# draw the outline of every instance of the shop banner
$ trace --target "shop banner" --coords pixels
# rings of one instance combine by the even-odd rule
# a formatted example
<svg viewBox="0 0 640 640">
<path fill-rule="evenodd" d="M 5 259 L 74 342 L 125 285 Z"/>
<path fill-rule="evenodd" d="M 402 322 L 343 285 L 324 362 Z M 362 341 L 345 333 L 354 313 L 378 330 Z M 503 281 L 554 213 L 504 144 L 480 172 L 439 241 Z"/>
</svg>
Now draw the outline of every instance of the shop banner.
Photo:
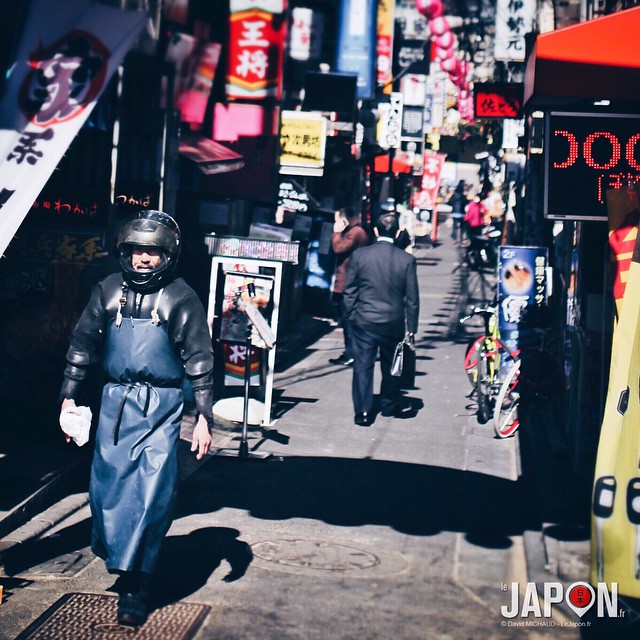
<svg viewBox="0 0 640 640">
<path fill-rule="evenodd" d="M 533 30 L 533 26 L 536 14 L 536 0 L 519 0 L 515 2 L 511 0 L 497 0 L 495 47 L 494 56 L 496 60 L 517 61 L 524 61 L 526 52 L 525 43 L 525 35 Z"/>
<path fill-rule="evenodd" d="M 0 105 L 0 255 L 2 255 L 75 136 L 88 117 L 113 73 L 144 27 L 147 17 L 146 12 L 120 10 L 92 0 L 33 0 L 13 68 L 7 82 L 5 96 Z"/>
<path fill-rule="evenodd" d="M 431 150 L 425 150 L 423 155 L 424 159 L 421 189 L 414 199 L 414 206 L 423 209 L 435 209 L 441 180 L 441 174 L 447 154 L 435 152 Z"/>
<path fill-rule="evenodd" d="M 640 245 L 636 239 L 632 259 L 627 274 L 622 307 L 613 340 L 608 389 L 597 455 L 594 482 L 591 524 L 591 583 L 617 584 L 618 594 L 640 599 L 640 473 L 637 466 L 640 455 L 640 404 L 638 400 L 638 383 L 640 371 Z"/>
<path fill-rule="evenodd" d="M 392 66 L 393 52 L 394 18 L 395 0 L 379 0 L 377 12 L 377 31 L 376 54 L 376 74 L 377 84 L 382 87 L 383 93 L 388 94 L 392 92 Z"/>
<path fill-rule="evenodd" d="M 337 71 L 344 73 L 354 73 L 358 75 L 357 88 L 359 98 L 370 98 L 375 94 L 374 77 L 374 65 L 376 46 L 376 12 L 377 0 L 341 0 L 339 14 L 340 18 L 339 27 L 337 63 Z"/>
<path fill-rule="evenodd" d="M 292 59 L 304 62 L 320 59 L 321 47 L 324 35 L 324 23 L 325 17 L 323 13 L 309 8 L 299 7 L 292 8 L 292 19 L 289 46 L 289 55 Z"/>
<path fill-rule="evenodd" d="M 503 343 L 512 351 L 518 348 L 518 339 L 522 331 L 522 323 L 532 321 L 535 317 L 536 311 L 544 307 L 547 301 L 547 279 L 548 249 L 544 247 L 505 246 L 500 246 L 498 268 L 498 297 L 499 309 L 498 313 L 499 327 Z"/>
<path fill-rule="evenodd" d="M 227 77 L 226 92 L 229 99 L 263 100 L 268 97 L 280 98 L 282 91 L 282 74 L 283 56 L 286 33 L 286 21 L 283 15 L 287 5 L 286 0 L 230 0 L 229 64 Z"/>
</svg>

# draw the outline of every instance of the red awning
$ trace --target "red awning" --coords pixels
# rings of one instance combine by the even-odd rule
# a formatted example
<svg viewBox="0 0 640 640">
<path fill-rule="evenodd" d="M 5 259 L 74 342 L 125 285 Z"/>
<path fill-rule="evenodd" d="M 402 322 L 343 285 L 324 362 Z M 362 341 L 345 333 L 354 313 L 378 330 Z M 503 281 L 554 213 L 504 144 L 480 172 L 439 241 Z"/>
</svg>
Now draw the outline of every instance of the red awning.
<svg viewBox="0 0 640 640">
<path fill-rule="evenodd" d="M 539 35 L 526 66 L 524 99 L 526 104 L 530 101 L 548 103 L 550 99 L 565 98 L 594 100 L 605 99 L 620 101 L 640 101 L 640 47 L 637 42 L 640 31 L 640 6 L 564 28 Z"/>
<path fill-rule="evenodd" d="M 403 173 L 411 173 L 412 169 L 412 166 L 406 162 L 404 158 L 395 156 L 393 157 L 392 172 L 396 174 Z M 374 158 L 374 172 L 381 173 L 389 173 L 389 154 L 384 155 L 379 155 Z"/>
</svg>

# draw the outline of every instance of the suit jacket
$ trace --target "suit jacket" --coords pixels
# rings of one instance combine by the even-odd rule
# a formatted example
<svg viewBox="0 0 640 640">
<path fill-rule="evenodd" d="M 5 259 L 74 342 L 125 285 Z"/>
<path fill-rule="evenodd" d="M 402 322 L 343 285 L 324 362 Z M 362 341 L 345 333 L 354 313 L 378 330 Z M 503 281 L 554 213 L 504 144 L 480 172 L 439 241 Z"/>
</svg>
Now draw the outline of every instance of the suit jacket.
<svg viewBox="0 0 640 640">
<path fill-rule="evenodd" d="M 352 255 L 347 272 L 343 301 L 347 318 L 355 324 L 384 334 L 402 336 L 406 331 L 416 333 L 418 328 L 419 306 L 419 295 L 416 262 L 414 256 L 386 241 L 379 240 L 374 244 L 360 249 Z"/>
</svg>

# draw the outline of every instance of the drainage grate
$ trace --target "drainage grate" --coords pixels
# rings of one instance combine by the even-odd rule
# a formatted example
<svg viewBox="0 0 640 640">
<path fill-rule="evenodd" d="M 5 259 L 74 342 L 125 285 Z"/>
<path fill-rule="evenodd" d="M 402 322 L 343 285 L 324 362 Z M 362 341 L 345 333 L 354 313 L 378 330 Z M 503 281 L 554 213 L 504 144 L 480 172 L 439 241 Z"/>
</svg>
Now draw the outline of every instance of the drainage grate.
<svg viewBox="0 0 640 640">
<path fill-rule="evenodd" d="M 18 640 L 98 640 L 106 640 L 134 638 L 138 640 L 192 640 L 211 608 L 207 605 L 187 603 L 177 603 L 153 611 L 144 625 L 140 627 L 121 626 L 116 623 L 117 596 L 85 593 L 71 593 L 62 597 L 15 639 Z"/>
</svg>

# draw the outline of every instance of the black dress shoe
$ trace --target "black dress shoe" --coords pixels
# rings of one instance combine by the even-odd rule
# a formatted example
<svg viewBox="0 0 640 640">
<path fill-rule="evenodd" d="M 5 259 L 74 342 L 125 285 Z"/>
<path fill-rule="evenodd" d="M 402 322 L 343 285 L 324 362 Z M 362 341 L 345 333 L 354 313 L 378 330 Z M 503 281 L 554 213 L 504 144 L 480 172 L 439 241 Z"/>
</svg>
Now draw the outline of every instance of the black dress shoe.
<svg viewBox="0 0 640 640">
<path fill-rule="evenodd" d="M 354 419 L 354 423 L 359 426 L 363 426 L 367 427 L 373 425 L 373 416 L 366 412 L 362 412 L 364 413 L 359 413 L 355 415 Z"/>
<path fill-rule="evenodd" d="M 328 360 L 332 364 L 336 364 L 340 365 L 349 366 L 353 365 L 354 361 L 354 358 L 347 358 L 344 353 L 342 355 L 336 358 L 332 358 Z"/>
</svg>

